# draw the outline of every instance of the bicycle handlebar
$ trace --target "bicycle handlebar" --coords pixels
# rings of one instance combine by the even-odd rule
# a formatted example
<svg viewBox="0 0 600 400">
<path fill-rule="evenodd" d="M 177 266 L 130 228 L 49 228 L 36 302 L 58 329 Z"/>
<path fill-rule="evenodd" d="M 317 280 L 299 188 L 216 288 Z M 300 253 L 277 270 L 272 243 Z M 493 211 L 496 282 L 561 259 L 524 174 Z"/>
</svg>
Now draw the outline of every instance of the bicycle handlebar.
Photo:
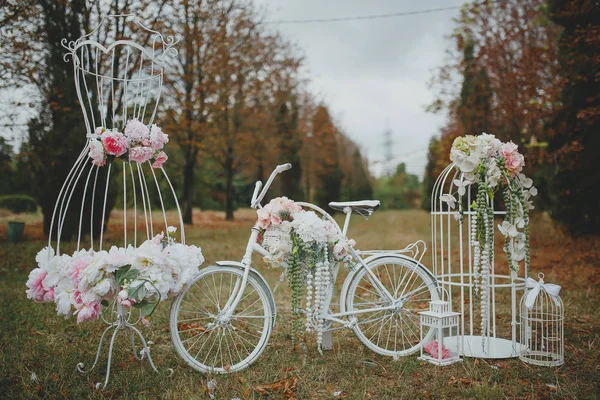
<svg viewBox="0 0 600 400">
<path fill-rule="evenodd" d="M 251 207 L 254 208 L 258 207 L 258 206 L 266 194 L 270 186 L 277 174 L 288 170 L 292 168 L 291 163 L 288 163 L 279 165 L 274 169 L 263 188 L 258 197 L 255 196 L 257 192 L 259 192 L 262 183 L 259 181 L 256 182 L 254 193 L 252 198 Z"/>
<path fill-rule="evenodd" d="M 275 168 L 277 169 L 279 173 L 286 171 L 292 168 L 292 167 L 291 163 L 287 163 L 285 164 L 279 165 Z"/>
<path fill-rule="evenodd" d="M 257 198 L 259 192 L 262 186 L 262 182 L 261 181 L 257 181 L 255 184 L 255 186 L 254 191 L 252 197 L 251 204 L 252 206 L 255 202 Z"/>
</svg>

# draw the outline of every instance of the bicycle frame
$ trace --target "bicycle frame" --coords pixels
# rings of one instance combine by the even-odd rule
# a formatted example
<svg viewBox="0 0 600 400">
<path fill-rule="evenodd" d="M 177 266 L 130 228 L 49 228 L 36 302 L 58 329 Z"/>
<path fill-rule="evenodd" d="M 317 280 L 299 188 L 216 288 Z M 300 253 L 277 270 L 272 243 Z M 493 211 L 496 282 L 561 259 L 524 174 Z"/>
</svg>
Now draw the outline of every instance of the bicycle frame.
<svg viewBox="0 0 600 400">
<path fill-rule="evenodd" d="M 391 294 L 381 282 L 375 273 L 369 267 L 362 256 L 410 254 L 415 258 L 420 257 L 415 261 L 419 264 L 427 248 L 424 241 L 418 241 L 401 250 L 383 251 L 358 251 L 351 247 L 349 249 L 353 264 L 366 269 L 370 283 L 387 305 L 348 312 L 339 312 L 318 316 L 323 319 L 341 324 L 345 327 L 350 327 L 356 322 L 340 319 L 355 314 L 390 310 L 398 307 L 397 293 Z M 243 295 L 251 268 L 252 255 L 256 252 L 266 257 L 271 256 L 270 252 L 256 242 L 261 229 L 256 223 L 252 228 L 245 253 L 241 261 L 244 272 L 243 278 L 236 281 L 232 294 L 221 311 L 223 320 L 231 318 Z M 260 180 L 256 184 L 251 204 L 251 208 L 261 208 L 260 204 L 276 175 L 290 168 L 289 164 L 277 166 L 271 175 L 259 195 L 258 193 L 262 186 Z M 342 230 L 337 223 L 329 214 L 319 207 L 310 203 L 296 202 L 302 207 L 314 210 L 330 220 L 346 240 L 352 212 L 350 208 L 344 209 L 345 219 Z M 334 268 L 333 281 L 335 285 L 340 262 Z M 325 308 L 328 311 L 333 293 L 333 287 Z M 410 280 L 415 272 L 408 278 Z M 402 292 L 401 296 L 406 295 Z M 418 247 L 422 245 L 423 249 Z"/>
</svg>

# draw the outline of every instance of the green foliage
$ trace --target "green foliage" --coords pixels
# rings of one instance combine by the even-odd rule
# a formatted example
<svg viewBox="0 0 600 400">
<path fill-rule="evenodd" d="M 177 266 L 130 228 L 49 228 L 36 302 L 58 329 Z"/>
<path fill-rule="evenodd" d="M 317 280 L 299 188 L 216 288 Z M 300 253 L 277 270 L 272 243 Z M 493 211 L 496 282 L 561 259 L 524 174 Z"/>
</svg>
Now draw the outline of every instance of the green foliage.
<svg viewBox="0 0 600 400">
<path fill-rule="evenodd" d="M 437 178 L 436 173 L 436 165 L 439 155 L 440 140 L 435 136 L 430 139 L 428 150 L 427 161 L 422 188 L 423 188 L 421 208 L 426 211 L 431 211 L 431 197 L 434 185 Z"/>
<path fill-rule="evenodd" d="M 30 196 L 24 195 L 6 195 L 4 196 L 0 196 L 0 208 L 5 208 L 15 213 L 36 212 L 37 208 L 37 204 L 34 198 Z"/>
<path fill-rule="evenodd" d="M 338 163 L 337 162 L 330 172 L 319 175 L 320 183 L 322 186 L 315 196 L 315 200 L 316 204 L 325 209 L 330 202 L 337 201 L 340 199 L 341 193 L 343 173 Z"/>
<path fill-rule="evenodd" d="M 564 28 L 559 41 L 559 60 L 565 83 L 560 98 L 562 105 L 551 124 L 551 136 L 549 148 L 553 155 L 553 163 L 545 167 L 540 175 L 548 180 L 544 185 L 546 190 L 542 192 L 546 204 L 552 217 L 561 223 L 573 234 L 592 233 L 600 233 L 600 212 L 598 212 L 598 186 L 600 182 L 598 175 L 598 161 L 597 152 L 600 147 L 600 119 L 597 114 L 600 107 L 600 81 L 597 74 L 600 69 L 600 60 L 596 56 L 600 51 L 599 28 L 597 7 L 597 2 L 590 0 L 580 0 L 574 1 L 556 0 L 551 3 L 551 13 L 553 20 Z"/>
<path fill-rule="evenodd" d="M 298 130 L 298 123 L 299 113 L 296 94 L 290 91 L 285 98 L 281 99 L 275 118 L 279 143 L 279 164 L 292 163 L 292 169 L 286 172 L 286 177 L 282 180 L 280 185 L 282 193 L 287 197 L 299 201 L 304 201 L 304 195 L 300 181 L 302 174 L 302 170 L 300 160 L 300 150 L 302 146 L 302 138 L 301 134 Z"/>
<path fill-rule="evenodd" d="M 49 234 L 51 222 L 59 192 L 68 174 L 85 145 L 87 131 L 80 108 L 76 91 L 73 66 L 66 64 L 63 58 L 65 51 L 61 44 L 61 40 L 73 41 L 89 30 L 86 5 L 84 0 L 74 0 L 69 2 L 40 1 L 40 11 L 43 16 L 43 24 L 39 28 L 42 33 L 41 40 L 45 50 L 43 64 L 44 72 L 37 83 L 44 100 L 39 109 L 39 115 L 28 122 L 29 138 L 26 148 L 27 152 L 28 168 L 31 173 L 31 192 L 40 204 L 44 218 L 44 232 Z M 94 234 L 100 234 L 104 203 L 104 194 L 99 190 L 92 204 L 91 195 L 88 190 L 90 198 L 83 198 L 84 180 L 80 180 L 79 185 L 74 189 L 72 198 L 77 199 L 77 204 L 71 203 L 70 209 L 62 223 L 61 235 L 63 239 L 69 239 L 79 228 L 79 213 L 81 201 L 94 206 L 93 215 Z M 92 206 L 83 208 L 83 223 L 81 230 L 85 232 L 90 230 Z M 110 191 L 106 203 L 106 212 L 109 213 L 114 204 L 114 192 Z M 97 178 L 97 182 L 107 182 L 107 168 L 100 168 Z M 91 98 L 92 107 L 97 116 L 96 100 Z M 112 179 L 108 184 L 113 185 Z"/>
<path fill-rule="evenodd" d="M 0 181 L 0 194 L 6 194 L 12 191 L 11 183 L 11 179 L 13 170 L 11 165 L 13 156 L 13 148 L 4 137 L 0 137 L 0 175 L 2 178 Z"/>
<path fill-rule="evenodd" d="M 420 203 L 421 193 L 421 185 L 417 175 L 407 173 L 405 164 L 401 162 L 398 166 L 395 173 L 391 176 L 378 178 L 375 183 L 375 191 L 374 196 L 381 201 L 382 207 L 390 209 L 405 209 L 418 207 Z"/>
</svg>

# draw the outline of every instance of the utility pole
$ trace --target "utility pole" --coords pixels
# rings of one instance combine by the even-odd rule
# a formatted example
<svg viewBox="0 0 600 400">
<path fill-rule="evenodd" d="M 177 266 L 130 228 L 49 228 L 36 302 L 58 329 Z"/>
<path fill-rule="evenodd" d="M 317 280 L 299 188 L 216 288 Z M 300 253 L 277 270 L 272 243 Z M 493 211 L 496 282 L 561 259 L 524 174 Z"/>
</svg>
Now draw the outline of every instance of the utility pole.
<svg viewBox="0 0 600 400">
<path fill-rule="evenodd" d="M 384 149 L 384 159 L 382 163 L 383 167 L 383 171 L 384 175 L 388 176 L 388 177 L 392 175 L 394 171 L 394 166 L 391 164 L 394 156 L 393 149 L 394 142 L 392 138 L 392 132 L 389 126 L 389 118 L 386 118 L 386 127 L 384 133 L 384 139 L 383 143 Z"/>
</svg>

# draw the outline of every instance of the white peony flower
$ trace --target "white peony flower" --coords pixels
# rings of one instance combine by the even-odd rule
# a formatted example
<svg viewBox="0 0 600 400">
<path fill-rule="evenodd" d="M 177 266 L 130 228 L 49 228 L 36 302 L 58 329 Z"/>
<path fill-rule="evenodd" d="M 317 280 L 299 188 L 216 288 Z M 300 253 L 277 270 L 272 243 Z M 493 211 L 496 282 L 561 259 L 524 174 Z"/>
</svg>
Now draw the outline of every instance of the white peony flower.
<svg viewBox="0 0 600 400">
<path fill-rule="evenodd" d="M 150 265 L 155 264 L 161 265 L 165 263 L 164 256 L 162 250 L 162 245 L 151 240 L 147 240 L 140 246 L 134 251 L 133 256 L 131 261 L 132 268 L 143 270 L 149 267 Z"/>
<path fill-rule="evenodd" d="M 73 297 L 72 293 L 64 291 L 66 292 L 62 292 L 55 296 L 55 300 L 57 312 L 58 315 L 70 316 L 72 311 Z"/>
<path fill-rule="evenodd" d="M 116 282 L 111 278 L 104 278 L 95 285 L 92 289 L 93 292 L 99 296 L 103 297 L 105 296 L 112 290 L 116 287 Z"/>
<path fill-rule="evenodd" d="M 55 253 L 54 249 L 50 246 L 48 246 L 39 251 L 35 258 L 36 261 L 38 265 L 41 269 L 46 270 L 49 262 L 54 257 Z"/>
</svg>

